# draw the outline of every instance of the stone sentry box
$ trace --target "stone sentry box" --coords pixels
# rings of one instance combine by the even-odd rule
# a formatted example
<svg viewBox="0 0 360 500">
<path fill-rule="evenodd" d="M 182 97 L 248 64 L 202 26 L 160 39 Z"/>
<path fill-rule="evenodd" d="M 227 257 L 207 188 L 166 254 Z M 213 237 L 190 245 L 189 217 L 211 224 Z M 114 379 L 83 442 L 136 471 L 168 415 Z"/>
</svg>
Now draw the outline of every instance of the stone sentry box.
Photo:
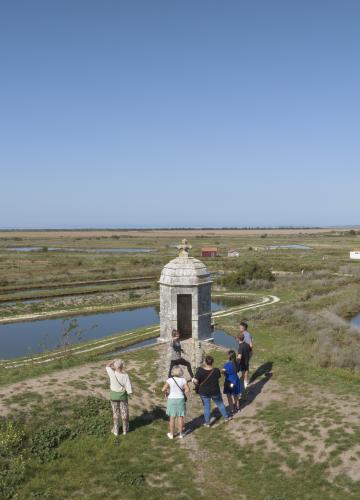
<svg viewBox="0 0 360 500">
<path fill-rule="evenodd" d="M 206 266 L 199 260 L 189 256 L 189 247 L 187 240 L 183 240 L 181 245 L 177 247 L 180 251 L 178 257 L 170 261 L 163 269 L 159 280 L 160 288 L 160 340 L 169 341 L 173 329 L 179 329 L 182 339 L 191 338 L 195 340 L 212 340 L 211 317 L 211 276 Z"/>
</svg>

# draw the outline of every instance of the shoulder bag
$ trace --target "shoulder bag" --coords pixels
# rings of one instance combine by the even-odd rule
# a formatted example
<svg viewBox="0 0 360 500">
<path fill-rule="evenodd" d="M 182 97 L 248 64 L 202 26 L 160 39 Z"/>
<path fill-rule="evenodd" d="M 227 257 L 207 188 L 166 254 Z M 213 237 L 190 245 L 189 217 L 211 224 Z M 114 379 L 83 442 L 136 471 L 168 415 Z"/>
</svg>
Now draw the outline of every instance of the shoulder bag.
<svg viewBox="0 0 360 500">
<path fill-rule="evenodd" d="M 184 401 L 187 402 L 187 397 L 183 388 L 182 389 L 176 381 L 174 377 L 170 377 L 174 380 L 175 383 L 182 392 L 184 397 Z"/>
<path fill-rule="evenodd" d="M 114 374 L 116 379 L 118 383 L 122 388 L 123 390 L 123 392 L 127 393 L 126 387 L 121 383 L 116 375 L 116 373 L 114 370 Z"/>
<path fill-rule="evenodd" d="M 195 390 L 196 393 L 199 393 L 199 390 L 202 385 L 209 380 L 209 379 L 214 371 L 214 369 L 212 369 L 205 379 L 199 384 L 196 385 Z"/>
</svg>

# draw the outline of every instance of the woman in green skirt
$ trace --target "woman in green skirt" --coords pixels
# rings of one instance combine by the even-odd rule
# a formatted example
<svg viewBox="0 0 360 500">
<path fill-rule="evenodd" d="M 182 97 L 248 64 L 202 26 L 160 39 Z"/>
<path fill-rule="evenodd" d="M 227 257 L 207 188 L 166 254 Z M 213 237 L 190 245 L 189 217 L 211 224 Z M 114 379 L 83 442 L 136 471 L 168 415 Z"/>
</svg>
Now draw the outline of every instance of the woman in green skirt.
<svg viewBox="0 0 360 500">
<path fill-rule="evenodd" d="M 184 438 L 184 419 L 186 412 L 186 405 L 185 396 L 189 391 L 188 384 L 183 376 L 184 374 L 183 369 L 179 366 L 172 367 L 171 375 L 166 382 L 162 390 L 167 396 L 167 414 L 170 418 L 169 426 L 170 428 L 166 436 L 170 439 L 173 439 L 175 434 L 175 430 L 176 422 L 179 433 L 179 438 Z"/>
</svg>

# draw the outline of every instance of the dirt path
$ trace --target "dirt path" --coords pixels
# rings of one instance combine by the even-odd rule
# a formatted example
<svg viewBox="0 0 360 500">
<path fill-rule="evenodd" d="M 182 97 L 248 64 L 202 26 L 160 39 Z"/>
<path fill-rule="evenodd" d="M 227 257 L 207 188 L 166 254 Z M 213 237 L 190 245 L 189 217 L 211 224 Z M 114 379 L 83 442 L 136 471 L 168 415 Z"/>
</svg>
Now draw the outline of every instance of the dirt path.
<svg viewBox="0 0 360 500">
<path fill-rule="evenodd" d="M 9 385 L 0 388 L 0 416 L 5 416 L 25 410 L 25 411 L 42 398 L 49 400 L 53 399 L 70 398 L 77 396 L 85 397 L 88 396 L 95 396 L 107 399 L 109 392 L 109 386 L 108 377 L 105 370 L 105 361 L 103 361 L 89 364 L 74 368 L 65 369 Z M 153 389 L 150 385 L 148 390 L 139 389 L 135 380 L 133 383 L 134 394 L 131 398 L 130 403 L 130 408 L 140 406 L 144 410 L 151 411 L 154 401 L 154 394 Z M 141 370 L 140 364 L 134 361 L 130 361 L 127 365 L 127 371 L 135 373 Z"/>
<path fill-rule="evenodd" d="M 331 481 L 339 475 L 345 476 L 354 481 L 360 481 L 360 451 L 359 442 L 355 438 L 360 433 L 360 419 L 359 402 L 356 397 L 338 396 L 323 390 L 319 393 L 317 386 L 303 386 L 300 392 L 297 387 L 282 386 L 272 373 L 262 369 L 258 377 L 253 380 L 248 389 L 247 399 L 242 402 L 241 410 L 230 423 L 224 424 L 220 421 L 213 426 L 226 425 L 226 430 L 240 446 L 251 444 L 254 450 L 263 453 L 275 453 L 284 459 L 283 466 L 283 474 L 292 474 L 285 463 L 289 452 L 303 462 L 312 461 L 323 464 L 326 468 L 326 476 Z M 0 416 L 31 412 L 31 407 L 41 401 L 47 402 L 53 399 L 64 399 L 76 396 L 84 397 L 90 395 L 107 399 L 109 382 L 104 367 L 105 361 L 86 364 L 79 367 L 62 370 L 0 388 Z M 144 364 L 130 358 L 127 364 L 127 370 L 133 379 L 134 393 L 130 400 L 130 410 L 131 418 L 139 417 L 148 411 L 150 419 L 155 406 L 165 406 L 164 400 L 156 394 L 154 381 L 143 374 Z M 198 397 L 193 393 L 189 397 L 187 422 L 189 434 L 179 444 L 188 452 L 189 458 L 195 463 L 205 463 L 212 458 L 199 444 L 197 438 L 197 428 L 202 425 L 202 406 Z M 281 418 L 281 427 L 277 429 L 276 417 L 266 413 L 278 411 Z M 206 466 L 198 469 L 199 485 L 204 479 L 203 474 Z M 160 358 L 163 354 L 164 346 L 159 345 L 151 348 L 158 352 Z M 141 372 L 141 380 L 147 384 L 139 386 L 136 381 Z M 337 452 L 338 462 L 332 462 L 331 457 Z M 253 375 L 259 367 L 253 366 Z"/>
</svg>

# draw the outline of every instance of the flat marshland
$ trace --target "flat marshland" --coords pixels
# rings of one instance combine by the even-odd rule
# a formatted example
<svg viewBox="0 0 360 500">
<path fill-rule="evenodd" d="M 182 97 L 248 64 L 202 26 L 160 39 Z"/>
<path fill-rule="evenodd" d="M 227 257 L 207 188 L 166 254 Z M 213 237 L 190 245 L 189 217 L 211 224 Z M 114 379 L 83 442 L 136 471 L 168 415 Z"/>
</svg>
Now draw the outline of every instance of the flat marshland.
<svg viewBox="0 0 360 500">
<path fill-rule="evenodd" d="M 360 234 L 355 230 L 283 230 L 66 231 L 0 232 L 0 319 L 3 323 L 45 318 L 52 315 L 64 317 L 121 310 L 152 304 L 157 308 L 159 299 L 158 280 L 162 267 L 178 254 L 175 246 L 186 237 L 192 246 L 191 255 L 205 261 L 213 275 L 213 291 L 250 293 L 261 296 L 276 296 L 281 300 L 264 308 L 254 308 L 216 319 L 216 327 L 236 336 L 239 321 L 247 319 L 255 341 L 250 387 L 240 413 L 228 424 L 215 424 L 213 429 L 198 427 L 183 440 L 169 441 L 166 437 L 167 425 L 156 367 L 164 347 L 158 346 L 123 354 L 136 391 L 130 403 L 130 434 L 117 439 L 110 434 L 111 416 L 108 400 L 108 383 L 104 369 L 109 349 L 85 350 L 96 341 L 83 338 L 81 355 L 64 345 L 64 355 L 43 364 L 30 362 L 11 368 L 9 360 L 0 363 L 0 497 L 65 499 L 82 496 L 86 498 L 198 498 L 209 496 L 275 500 L 360 498 L 360 331 L 350 322 L 360 311 L 360 263 L 349 259 L 349 251 L 360 246 Z M 215 258 L 201 258 L 201 247 L 216 246 L 220 255 Z M 218 366 L 225 362 L 227 350 L 212 347 Z M 191 415 L 201 415 L 201 407 L 196 396 L 191 395 Z M 134 333 L 148 338 L 157 335 L 156 331 L 143 327 Z M 227 257 L 230 248 L 239 251 L 240 257 Z M 112 350 L 121 343 L 120 336 L 112 338 Z"/>
</svg>

